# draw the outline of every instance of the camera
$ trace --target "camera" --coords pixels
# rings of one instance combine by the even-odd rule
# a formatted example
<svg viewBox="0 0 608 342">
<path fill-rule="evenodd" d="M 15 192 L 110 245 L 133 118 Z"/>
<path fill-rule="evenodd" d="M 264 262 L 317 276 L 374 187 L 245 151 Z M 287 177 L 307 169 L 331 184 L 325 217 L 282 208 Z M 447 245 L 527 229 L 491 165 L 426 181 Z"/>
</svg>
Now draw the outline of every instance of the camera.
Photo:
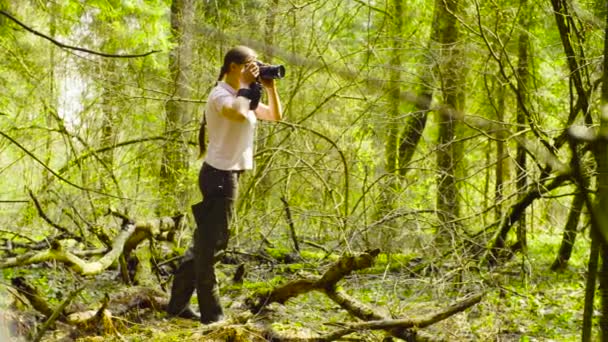
<svg viewBox="0 0 608 342">
<path fill-rule="evenodd" d="M 285 75 L 285 67 L 282 65 L 271 65 L 263 63 L 264 62 L 256 61 L 259 68 L 259 77 L 262 79 L 282 79 Z"/>
</svg>

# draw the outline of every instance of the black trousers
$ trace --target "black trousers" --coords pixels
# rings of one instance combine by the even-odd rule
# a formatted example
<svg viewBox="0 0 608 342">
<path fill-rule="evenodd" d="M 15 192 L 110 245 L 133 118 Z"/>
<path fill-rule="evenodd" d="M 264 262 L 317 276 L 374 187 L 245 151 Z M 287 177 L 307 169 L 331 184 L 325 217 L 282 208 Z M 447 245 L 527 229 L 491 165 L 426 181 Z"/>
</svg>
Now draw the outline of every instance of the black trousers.
<svg viewBox="0 0 608 342">
<path fill-rule="evenodd" d="M 184 255 L 181 263 L 175 273 L 171 293 L 171 297 L 167 310 L 170 315 L 178 315 L 188 307 L 191 296 L 196 288 L 202 323 L 217 321 L 223 314 L 218 294 L 217 285 L 214 269 L 214 255 L 227 247 L 229 235 L 229 228 L 238 191 L 238 179 L 241 171 L 230 171 L 220 170 L 204 163 L 199 174 L 199 186 L 203 196 L 203 201 L 193 205 L 192 209 L 197 226 L 193 236 L 192 245 Z"/>
</svg>

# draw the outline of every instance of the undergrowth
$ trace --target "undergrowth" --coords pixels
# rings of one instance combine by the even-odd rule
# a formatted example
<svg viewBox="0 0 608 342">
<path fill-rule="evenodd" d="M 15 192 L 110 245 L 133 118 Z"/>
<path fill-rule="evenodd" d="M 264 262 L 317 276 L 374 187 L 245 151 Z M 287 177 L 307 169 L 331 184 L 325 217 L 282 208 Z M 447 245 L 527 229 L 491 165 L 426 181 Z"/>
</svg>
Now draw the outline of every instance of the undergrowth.
<svg viewBox="0 0 608 342">
<path fill-rule="evenodd" d="M 351 275 L 339 283 L 342 289 L 353 297 L 376 308 L 388 318 L 420 317 L 437 311 L 471 293 L 486 292 L 482 302 L 472 308 L 426 328 L 425 331 L 450 341 L 579 341 L 581 332 L 586 267 L 589 244 L 585 237 L 579 238 L 567 270 L 552 273 L 549 268 L 555 257 L 559 243 L 558 236 L 541 234 L 530 243 L 527 258 L 519 254 L 505 264 L 491 272 L 485 267 L 464 267 L 460 264 L 445 260 L 436 263 L 424 273 L 412 274 L 412 266 L 426 261 L 423 257 L 403 254 L 379 255 L 373 267 Z M 319 275 L 340 256 L 303 250 L 299 259 L 289 264 L 261 264 L 247 263 L 248 268 L 242 285 L 230 283 L 236 265 L 219 264 L 217 273 L 221 288 L 222 302 L 229 317 L 243 313 L 245 299 L 255 292 L 264 291 L 302 276 Z M 312 292 L 287 301 L 286 305 L 272 304 L 264 317 L 254 317 L 249 320 L 270 323 L 275 332 L 292 336 L 311 336 L 330 332 L 345 323 L 356 321 L 323 294 Z M 142 311 L 138 320 L 123 322 L 126 329 L 121 332 L 121 337 L 104 336 L 80 338 L 80 341 L 205 341 L 198 323 L 180 319 L 167 319 L 163 313 Z M 57 305 L 70 290 L 78 277 L 60 266 L 48 265 L 37 267 L 3 270 L 5 280 L 20 274 L 27 278 L 40 289 L 52 305 Z M 76 298 L 83 308 L 97 305 L 105 292 L 111 295 L 122 288 L 114 272 L 106 272 Z M 350 337 L 365 341 L 379 341 L 384 335 L 380 332 L 364 332 Z M 60 325 L 56 330 L 47 333 L 45 341 L 56 341 L 63 337 Z M 253 331 L 245 328 L 231 332 L 243 340 Z M 31 310 L 22 302 L 12 307 L 19 310 Z M 598 336 L 597 321 L 593 335 Z M 252 336 L 251 341 L 261 338 Z M 191 302 L 196 307 L 196 298 Z"/>
</svg>

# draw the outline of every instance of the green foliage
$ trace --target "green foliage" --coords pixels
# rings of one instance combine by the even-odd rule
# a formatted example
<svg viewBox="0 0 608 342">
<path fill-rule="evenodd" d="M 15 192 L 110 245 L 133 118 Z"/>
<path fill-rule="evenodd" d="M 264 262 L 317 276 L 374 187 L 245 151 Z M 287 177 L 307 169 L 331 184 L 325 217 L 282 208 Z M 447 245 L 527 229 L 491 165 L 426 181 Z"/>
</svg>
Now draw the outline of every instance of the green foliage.
<svg viewBox="0 0 608 342">
<path fill-rule="evenodd" d="M 193 202 L 200 199 L 195 137 L 207 94 L 214 84 L 223 54 L 233 45 L 245 44 L 287 66 L 287 77 L 276 83 L 284 106 L 284 123 L 259 123 L 255 169 L 243 174 L 231 248 L 260 251 L 261 235 L 275 247 L 264 249 L 275 261 L 293 258 L 291 224 L 299 241 L 320 245 L 317 249 L 304 249 L 294 263 L 279 266 L 265 277 L 252 275 L 241 287 L 248 291 L 263 290 L 308 272 L 316 274 L 343 253 L 379 247 L 383 252 L 373 267 L 353 277 L 355 286 L 343 286 L 367 301 L 396 308 L 401 314 L 425 301 L 443 302 L 460 294 L 453 288 L 486 282 L 484 265 L 479 263 L 503 219 L 522 194 L 516 193 L 513 157 L 521 139 L 544 149 L 539 136 L 551 144 L 564 132 L 578 100 L 550 2 L 528 3 L 526 8 L 509 1 L 458 3 L 458 65 L 466 74 L 458 88 L 466 91 L 466 103 L 455 139 L 462 147 L 457 180 L 461 210 L 448 247 L 435 244 L 435 233 L 442 225 L 437 217 L 438 181 L 442 176 L 436 164 L 441 117 L 436 110 L 447 102 L 446 76 L 451 67 L 441 60 L 450 47 L 439 44 L 433 28 L 436 1 L 404 1 L 404 13 L 391 13 L 392 1 L 289 1 L 233 0 L 229 1 L 196 1 L 192 56 L 184 71 L 183 88 L 187 90 L 190 120 L 178 126 L 189 167 L 178 172 L 185 180 L 177 184 Z M 0 8 L 16 16 L 27 25 L 66 44 L 120 55 L 160 50 L 143 58 L 107 58 L 61 48 L 0 16 L 0 131 L 15 141 L 0 137 L 0 200 L 28 200 L 27 189 L 32 189 L 49 220 L 84 238 L 89 249 L 101 245 L 90 226 L 99 226 L 114 235 L 119 220 L 105 214 L 112 207 L 135 219 L 153 218 L 177 208 L 161 209 L 174 194 L 159 187 L 161 162 L 168 142 L 165 138 L 166 103 L 178 96 L 169 57 L 179 44 L 171 31 L 169 0 L 0 1 Z M 568 300 L 569 295 L 580 296 L 588 243 L 579 233 L 569 271 L 555 276 L 545 270 L 556 255 L 574 186 L 566 186 L 545 194 L 525 209 L 530 246 L 525 265 L 535 271 L 528 277 L 506 276 L 494 287 L 477 313 L 461 318 L 470 331 L 459 335 L 481 340 L 577 337 L 581 301 Z M 579 58 L 591 104 L 590 115 L 596 124 L 600 106 L 597 89 L 592 86 L 602 75 L 606 10 L 596 1 L 578 1 L 571 16 L 578 34 L 571 37 Z M 433 104 L 415 154 L 400 175 L 386 172 L 385 153 L 389 132 L 400 131 L 417 110 L 416 95 L 426 88 L 433 90 Z M 58 231 L 40 218 L 32 203 L 0 203 L 2 240 L 24 241 L 9 234 L 13 231 L 38 241 L 56 236 Z M 519 16 L 524 12 L 535 18 L 529 27 L 531 87 L 528 91 L 530 120 L 515 137 L 517 79 Z M 532 147 L 527 168 L 531 191 L 547 186 L 546 162 Z M 193 220 L 188 212 L 185 226 L 168 250 L 180 254 L 187 248 Z M 37 277 L 40 288 L 56 288 L 63 273 Z M 553 152 L 558 161 L 568 165 L 572 153 L 566 143 Z M 421 260 L 428 265 L 429 274 L 409 274 L 410 267 Z M 391 77 L 399 76 L 401 94 L 389 94 Z M 496 193 L 498 165 L 504 165 L 500 196 Z M 505 160 L 496 155 L 498 140 L 505 142 Z M 323 300 L 310 296 L 297 304 L 308 309 L 308 303 Z M 403 15 L 401 32 L 395 32 L 396 15 Z M 456 273 L 469 284 L 450 283 Z M 291 215 L 288 223 L 282 199 L 287 200 Z M 505 99 L 501 105 L 496 97 L 502 87 Z M 584 211 L 579 230 L 590 220 Z M 571 122 L 585 124 L 580 112 Z M 519 260 L 504 267 L 516 271 Z M 17 270 L 2 270 L 6 279 Z M 272 50 L 264 51 L 267 42 L 272 42 Z M 594 166 L 585 165 L 592 176 Z M 400 65 L 390 65 L 399 56 Z M 516 242 L 513 232 L 507 242 Z M 184 336 L 166 336 L 177 341 Z"/>
</svg>

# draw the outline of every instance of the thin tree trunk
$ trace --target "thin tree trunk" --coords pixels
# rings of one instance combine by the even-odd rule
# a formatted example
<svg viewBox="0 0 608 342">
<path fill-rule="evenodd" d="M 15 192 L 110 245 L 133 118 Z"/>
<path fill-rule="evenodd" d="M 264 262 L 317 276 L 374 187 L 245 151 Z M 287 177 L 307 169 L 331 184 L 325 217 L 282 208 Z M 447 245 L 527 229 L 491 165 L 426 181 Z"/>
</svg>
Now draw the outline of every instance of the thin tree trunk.
<svg viewBox="0 0 608 342">
<path fill-rule="evenodd" d="M 526 122 L 525 107 L 528 103 L 529 63 L 529 38 L 528 34 L 529 26 L 528 14 L 531 9 L 527 5 L 527 0 L 520 0 L 520 14 L 519 23 L 521 31 L 519 36 L 518 45 L 518 66 L 516 71 L 519 96 L 516 121 L 518 133 L 525 130 Z M 525 195 L 525 190 L 527 186 L 527 179 L 526 152 L 523 146 L 517 145 L 516 162 L 517 167 L 516 178 L 516 189 L 520 199 Z M 526 229 L 527 222 L 525 212 L 523 212 L 518 220 L 517 233 L 518 242 L 522 249 L 523 255 L 526 255 L 527 248 Z"/>
<path fill-rule="evenodd" d="M 603 234 L 603 239 L 606 239 L 606 235 L 608 228 L 608 195 L 608 110 L 608 59 L 604 57 L 603 66 L 603 78 L 601 95 L 602 113 L 601 117 L 599 141 L 595 143 L 595 157 L 597 165 L 597 174 L 596 182 L 597 186 L 595 212 L 597 215 L 597 223 L 596 228 L 599 234 Z M 600 284 L 600 291 L 602 306 L 602 315 L 600 318 L 600 324 L 602 337 L 602 341 L 608 341 L 608 245 L 604 242 L 601 249 L 602 259 L 602 267 L 599 278 Z M 608 56 L 608 14 L 606 17 L 606 24 L 604 46 L 604 56 Z"/>
<path fill-rule="evenodd" d="M 437 67 L 436 63 L 437 57 L 440 53 L 441 32 L 441 24 L 442 10 L 441 3 L 436 1 L 434 7 L 432 27 L 428 42 L 427 52 L 424 59 L 423 68 L 420 72 L 421 74 L 421 86 L 418 94 L 418 98 L 423 100 L 417 103 L 418 105 L 413 112 L 409 114 L 404 123 L 400 138 L 398 156 L 399 174 L 404 177 L 408 170 L 407 166 L 411 160 L 416 150 L 421 137 L 426 126 L 429 109 L 433 98 L 434 80 L 434 74 Z"/>
<path fill-rule="evenodd" d="M 565 269 L 569 261 L 576 238 L 578 225 L 580 220 L 581 212 L 585 202 L 584 193 L 580 192 L 573 197 L 571 206 L 566 225 L 565 226 L 561 245 L 555 260 L 551 267 L 553 271 Z"/>
<path fill-rule="evenodd" d="M 437 239 L 442 240 L 449 239 L 455 227 L 453 221 L 459 216 L 459 207 L 457 181 L 457 165 L 459 161 L 462 147 L 460 143 L 455 142 L 456 131 L 458 122 L 454 115 L 441 115 L 439 125 L 437 156 L 438 175 L 437 180 L 437 201 L 438 217 L 442 223 L 438 231 Z M 443 46 L 443 54 L 441 66 L 443 77 L 443 94 L 446 104 L 455 111 L 460 113 L 464 108 L 464 63 L 460 49 L 458 45 L 459 33 L 456 19 L 453 14 L 458 12 L 458 0 L 437 0 L 436 6 L 442 8 L 439 20 L 441 39 Z"/>
<path fill-rule="evenodd" d="M 495 180 L 495 219 L 499 220 L 502 215 L 502 205 L 504 185 L 505 181 L 504 181 L 508 165 L 506 161 L 508 156 L 505 147 L 505 143 L 503 139 L 498 139 L 496 143 L 496 156 L 497 158 Z M 504 122 L 505 108 L 505 101 L 506 91 L 505 86 L 500 85 L 500 81 L 498 83 L 497 95 L 498 99 L 497 118 L 498 122 Z M 500 79 L 501 76 L 496 76 Z"/>
<path fill-rule="evenodd" d="M 167 138 L 164 147 L 160 174 L 162 195 L 163 200 L 160 204 L 161 211 L 183 211 L 186 207 L 187 200 L 184 173 L 188 168 L 189 150 L 187 144 L 189 140 L 189 135 L 186 128 L 193 118 L 190 104 L 173 100 L 167 100 L 165 107 L 166 116 L 165 123 L 165 134 Z M 189 86 L 190 66 L 192 62 L 192 28 L 194 20 L 195 6 L 194 0 L 173 0 L 171 7 L 171 25 L 173 38 L 177 43 L 169 55 L 169 69 L 173 84 L 172 95 L 181 98 L 188 98 L 190 93 Z"/>
<path fill-rule="evenodd" d="M 266 194 L 268 190 L 272 185 L 271 179 L 268 175 L 272 161 L 275 156 L 275 153 L 267 153 L 256 161 L 256 174 L 254 179 L 257 179 L 256 185 L 253 189 L 251 202 L 249 205 L 255 203 L 259 210 L 265 212 L 268 202 Z M 273 51 L 277 11 L 279 4 L 279 0 L 272 0 L 268 6 L 266 12 L 264 42 L 266 48 L 263 52 L 262 60 L 267 63 L 273 63 Z M 268 146 L 272 146 L 273 135 L 271 134 L 272 130 L 275 126 L 265 125 L 259 125 L 257 132 L 257 150 L 262 151 L 266 150 Z M 240 235 L 237 232 L 236 236 Z"/>
<path fill-rule="evenodd" d="M 592 337 L 592 322 L 594 307 L 594 301 L 596 289 L 596 282 L 598 267 L 600 243 L 600 240 L 592 231 L 591 236 L 591 243 L 585 292 L 582 332 L 582 342 L 590 342 Z"/>
<path fill-rule="evenodd" d="M 103 148 L 112 146 L 115 142 L 116 133 L 115 130 L 116 120 L 115 116 L 116 112 L 116 104 L 117 98 L 112 91 L 110 82 L 107 82 L 104 86 L 101 97 L 102 105 L 102 113 L 103 111 L 102 121 L 100 145 Z M 103 71 L 107 78 L 112 78 L 114 74 L 114 60 L 103 60 Z M 114 149 L 110 149 L 102 155 L 102 161 L 109 167 L 113 166 L 114 156 Z"/>
<path fill-rule="evenodd" d="M 398 123 L 400 102 L 401 68 L 401 54 L 403 22 L 403 0 L 392 0 L 392 7 L 394 16 L 392 28 L 392 49 L 390 63 L 388 90 L 389 94 L 389 102 L 388 117 L 389 125 L 387 129 L 388 133 L 385 150 L 385 168 L 387 173 L 395 173 L 398 167 L 399 127 Z"/>
<path fill-rule="evenodd" d="M 395 208 L 395 194 L 398 190 L 399 184 L 398 179 L 392 175 L 396 174 L 399 167 L 398 162 L 399 130 L 399 110 L 401 102 L 400 95 L 402 73 L 401 68 L 403 17 L 404 0 L 390 0 L 390 7 L 393 14 L 389 31 L 391 43 L 390 68 L 388 72 L 388 77 L 389 81 L 387 85 L 388 98 L 387 119 L 388 123 L 386 129 L 387 132 L 384 149 L 384 172 L 391 174 L 383 179 L 383 186 L 384 190 L 380 193 L 380 198 L 377 204 L 377 210 L 375 214 L 377 218 L 383 217 Z M 378 232 L 381 245 L 390 251 L 395 235 L 396 228 L 388 226 Z"/>
</svg>

